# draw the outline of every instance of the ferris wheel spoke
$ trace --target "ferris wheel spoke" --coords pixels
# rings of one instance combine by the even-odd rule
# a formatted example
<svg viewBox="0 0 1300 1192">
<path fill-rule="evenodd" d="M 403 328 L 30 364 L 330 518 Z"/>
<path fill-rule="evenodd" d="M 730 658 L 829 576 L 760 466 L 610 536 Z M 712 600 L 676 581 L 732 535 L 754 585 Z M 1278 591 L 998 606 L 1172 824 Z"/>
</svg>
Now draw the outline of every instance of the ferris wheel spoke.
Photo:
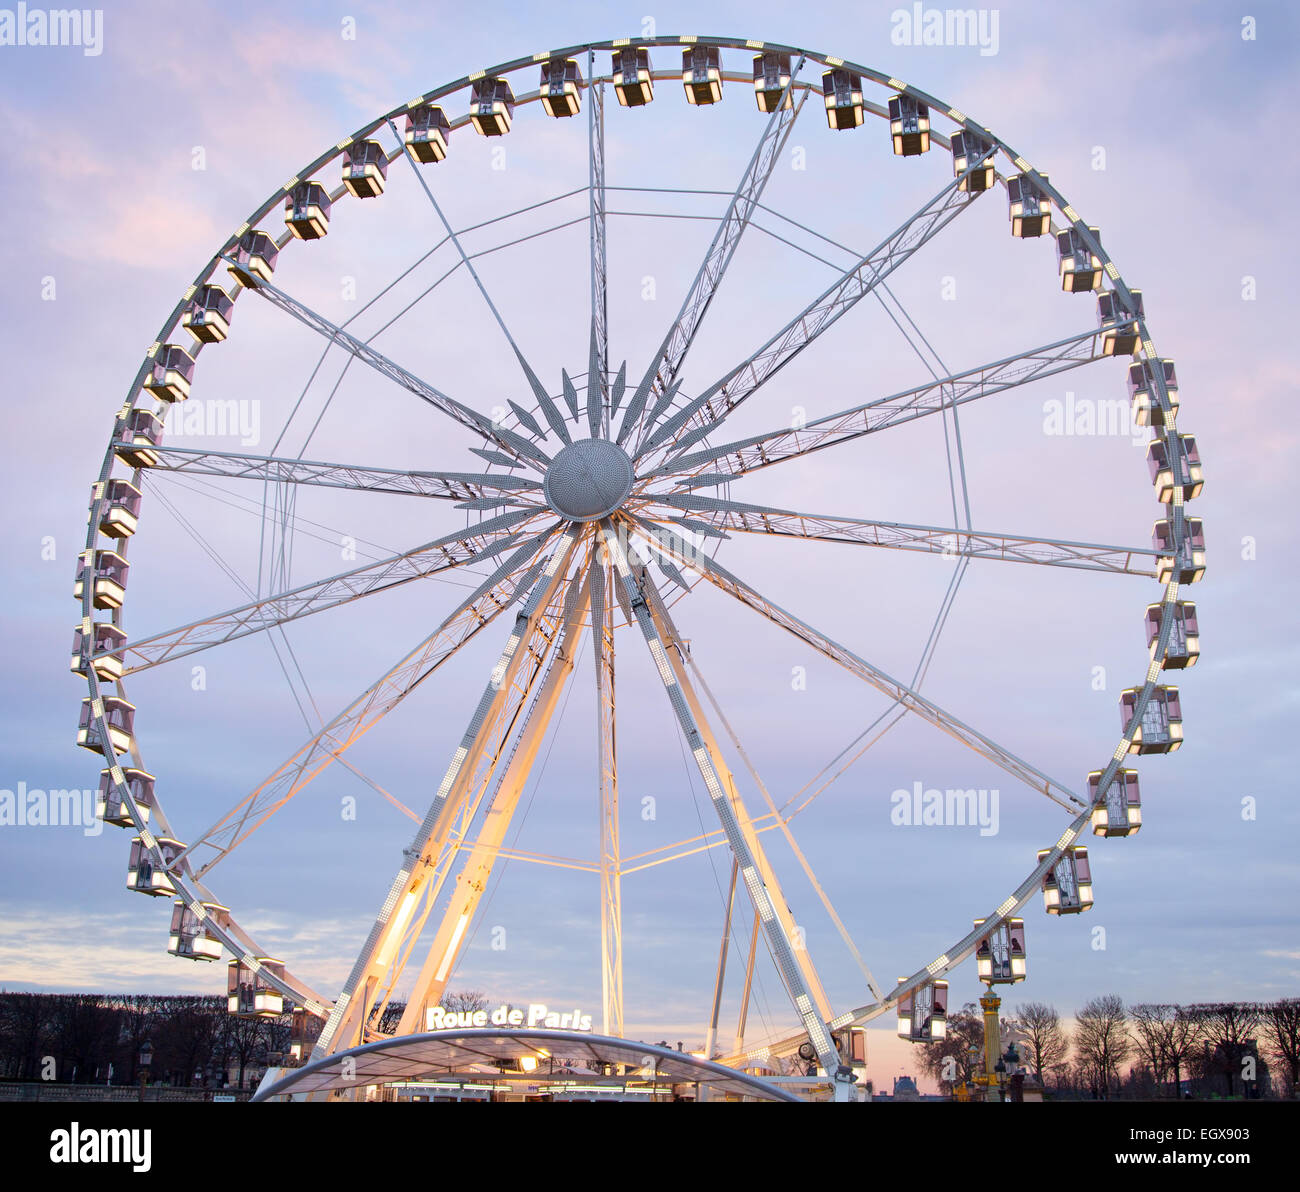
<svg viewBox="0 0 1300 1192">
<path fill-rule="evenodd" d="M 1067 788 L 990 738 L 941 708 L 910 687 L 882 671 L 768 599 L 675 534 L 634 517 L 630 520 L 643 537 L 672 561 L 681 564 L 862 679 L 896 703 L 956 739 L 1062 807 L 1074 813 L 1085 806 L 1084 801 Z"/>
<path fill-rule="evenodd" d="M 1040 537 L 999 534 L 964 529 L 895 523 L 844 517 L 809 514 L 691 494 L 657 494 L 656 501 L 697 515 L 717 530 L 856 544 L 937 554 L 950 559 L 964 558 L 989 559 L 1154 577 L 1156 550 L 1083 543 Z"/>
<path fill-rule="evenodd" d="M 435 887 L 446 877 L 446 867 L 437 865 L 440 856 L 446 858 L 451 831 L 469 799 L 485 757 L 498 756 L 516 711 L 530 691 L 558 629 L 559 614 L 551 609 L 585 526 L 571 525 L 544 566 L 521 610 L 465 732 L 410 846 L 403 851 L 403 862 L 315 1047 L 314 1059 L 363 1041 L 372 1009 L 387 995 L 383 984 L 394 963 L 404 963 L 415 942 L 410 936 L 413 919 L 423 900 L 427 917 Z"/>
<path fill-rule="evenodd" d="M 397 470 L 346 463 L 311 461 L 293 458 L 160 446 L 149 449 L 156 458 L 148 473 L 194 474 L 349 489 L 354 491 L 402 494 L 456 501 L 488 498 L 491 494 L 524 492 L 541 489 L 541 483 L 530 478 L 505 474 Z"/>
<path fill-rule="evenodd" d="M 795 82 L 806 59 L 800 56 L 746 166 L 677 316 L 651 362 L 633 400 L 618 439 L 623 442 L 633 422 L 642 419 L 647 402 L 654 402 L 638 433 L 651 436 L 657 421 L 671 405 L 673 388 L 681 368 L 769 180 L 808 95 L 807 89 L 798 89 Z M 798 101 L 786 106 L 793 90 L 799 90 Z M 639 454 L 640 443 L 633 453 Z"/>
<path fill-rule="evenodd" d="M 518 510 L 496 516 L 407 552 L 284 592 L 254 600 L 226 612 L 126 643 L 125 654 L 132 661 L 124 670 L 125 675 L 140 671 L 416 580 L 470 564 L 487 561 L 521 543 L 526 529 L 540 514 L 531 510 Z M 544 532 L 532 542 L 538 546 L 550 532 Z"/>
<path fill-rule="evenodd" d="M 794 427 L 787 426 L 714 448 L 686 453 L 695 440 L 692 435 L 682 437 L 679 444 L 683 453 L 641 474 L 650 477 L 666 475 L 690 477 L 725 467 L 726 479 L 899 425 L 982 398 L 1007 391 L 1108 357 L 1104 355 L 1101 331 L 1091 329 L 1058 341 L 951 375 Z"/>
<path fill-rule="evenodd" d="M 522 546 L 448 616 L 438 628 L 320 730 L 251 793 L 217 821 L 188 848 L 189 853 L 202 846 L 216 851 L 216 856 L 206 861 L 198 874 L 205 873 L 233 850 L 342 754 L 473 637 L 505 611 L 534 583 L 546 560 L 533 561 L 541 545 L 539 541 Z"/>
<path fill-rule="evenodd" d="M 991 149 L 902 223 L 887 239 L 860 260 L 750 356 L 664 422 L 643 443 L 640 456 L 661 447 L 671 454 L 696 431 L 702 436 L 718 426 L 763 385 L 876 287 L 971 205 L 979 195 L 959 189 L 969 174 L 992 153 Z"/>
<path fill-rule="evenodd" d="M 510 456 L 544 468 L 550 459 L 531 440 L 504 427 L 443 393 L 309 307 L 265 281 L 260 281 L 253 292 L 348 352 L 383 376 L 415 395 Z M 228 258 L 221 258 L 227 264 L 234 263 Z"/>
<path fill-rule="evenodd" d="M 685 649 L 656 593 L 652 598 L 653 582 L 644 568 L 634 568 L 618 530 L 608 521 L 602 523 L 602 536 L 615 571 L 648 646 L 659 675 L 731 847 L 767 937 L 771 954 L 797 1013 L 825 1071 L 834 1074 L 840 1070 L 840 1058 L 826 1025 L 831 1012 L 786 902 L 697 699 L 683 665 Z"/>
<path fill-rule="evenodd" d="M 606 233 L 607 229 L 604 116 L 604 84 L 595 80 L 595 51 L 589 49 L 587 59 L 588 95 L 591 310 L 587 388 L 587 413 L 591 437 L 609 436 L 609 420 L 613 415 L 608 381 L 609 371 Z"/>
</svg>

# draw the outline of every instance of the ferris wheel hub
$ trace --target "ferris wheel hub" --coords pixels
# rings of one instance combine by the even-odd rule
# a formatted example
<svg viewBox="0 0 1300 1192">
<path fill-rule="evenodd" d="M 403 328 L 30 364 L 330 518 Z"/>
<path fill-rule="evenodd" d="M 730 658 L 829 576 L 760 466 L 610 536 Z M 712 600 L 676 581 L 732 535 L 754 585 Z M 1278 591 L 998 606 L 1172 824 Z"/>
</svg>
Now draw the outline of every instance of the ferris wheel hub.
<svg viewBox="0 0 1300 1192">
<path fill-rule="evenodd" d="M 587 439 L 576 441 L 562 449 L 553 460 L 544 477 L 544 494 L 551 509 L 560 516 L 573 521 L 586 522 L 598 520 L 617 510 L 630 494 L 635 478 L 631 457 L 618 445 L 607 439 Z"/>
</svg>

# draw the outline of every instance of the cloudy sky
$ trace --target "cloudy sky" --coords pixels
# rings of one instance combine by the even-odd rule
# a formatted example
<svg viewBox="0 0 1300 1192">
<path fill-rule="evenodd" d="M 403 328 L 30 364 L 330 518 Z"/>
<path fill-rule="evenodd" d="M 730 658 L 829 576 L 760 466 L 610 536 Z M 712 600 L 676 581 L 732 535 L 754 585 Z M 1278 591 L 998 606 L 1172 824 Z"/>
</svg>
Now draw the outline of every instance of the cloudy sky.
<svg viewBox="0 0 1300 1192">
<path fill-rule="evenodd" d="M 1141 288 L 1158 351 L 1178 361 L 1182 430 L 1196 435 L 1208 479 L 1191 512 L 1205 521 L 1210 567 L 1195 590 L 1204 660 L 1179 679 L 1188 740 L 1177 754 L 1140 760 L 1144 831 L 1091 848 L 1097 907 L 1063 922 L 1027 905 L 1030 980 L 1006 999 L 1051 1001 L 1066 1015 L 1100 992 L 1134 1001 L 1295 996 L 1300 990 L 1294 763 L 1293 507 L 1294 249 L 1285 211 L 1298 182 L 1288 131 L 1295 106 L 1296 15 L 1285 5 L 1003 5 L 987 14 L 985 46 L 900 45 L 912 13 L 889 5 L 705 3 L 549 5 L 526 14 L 459 5 L 199 5 L 121 4 L 104 11 L 100 47 L 0 46 L 0 122 L 12 151 L 1 181 L 10 428 L 5 471 L 6 683 L 0 789 L 93 788 L 98 760 L 73 745 L 80 685 L 67 671 L 75 559 L 112 419 L 168 311 L 234 227 L 324 149 L 407 98 L 492 64 L 589 39 L 690 32 L 787 42 L 887 71 L 968 112 L 1040 168 L 1092 225 L 1130 286 Z M 827 787 L 791 826 L 867 963 L 885 987 L 941 952 L 1016 885 L 1065 824 L 1065 813 L 927 725 L 903 721 Z M 987 561 L 967 567 L 924 682 L 928 696 L 1076 791 L 1119 739 L 1118 694 L 1145 671 L 1144 607 L 1159 594 L 1154 580 Z M 131 683 L 142 750 L 181 837 L 200 833 L 433 628 L 481 571 L 407 587 L 296 624 L 287 635 L 302 678 L 291 692 L 266 634 L 150 671 Z M 952 177 L 947 151 L 895 160 L 881 122 L 832 134 L 814 95 L 800 117 L 764 200 L 682 374 L 692 395 L 725 374 Z M 284 252 L 277 284 L 461 401 L 488 412 L 508 398 L 533 403 L 480 296 L 455 260 L 412 168 L 396 161 L 382 200 L 339 203 L 328 239 Z M 586 121 L 553 122 L 529 104 L 501 143 L 458 131 L 449 161 L 423 174 L 454 227 L 464 229 L 550 199 L 546 206 L 465 234 L 470 251 L 523 241 L 480 260 L 481 276 L 525 355 L 550 389 L 587 367 Z M 763 127 L 745 86 L 731 85 L 717 110 L 693 110 L 667 79 L 646 111 L 608 113 L 609 227 L 611 358 L 637 377 L 678 308 L 727 198 L 629 188 L 730 192 Z M 479 470 L 459 429 L 270 307 L 244 297 L 228 343 L 203 355 L 192 401 L 237 399 L 247 422 L 238 435 L 184 434 L 185 445 L 417 469 Z M 413 825 L 357 776 L 336 765 L 212 874 L 212 888 L 262 944 L 325 993 L 336 991 L 387 889 Z M 126 833 L 0 824 L 0 983 L 4 988 L 215 991 L 224 974 L 166 956 L 167 907 L 126 893 Z M 1158 513 L 1142 449 L 1125 434 L 1050 434 L 1049 409 L 1124 398 L 1122 365 L 1107 361 L 965 407 L 960 416 L 972 523 L 977 529 L 1143 547 Z M 680 630 L 759 776 L 780 805 L 799 793 L 888 708 L 884 698 L 718 592 L 697 590 L 673 608 Z M 949 373 L 998 359 L 1092 327 L 1096 301 L 1060 292 L 1050 243 L 1011 238 L 1001 189 L 980 199 L 888 283 Z M 735 536 L 717 556 L 727 567 L 893 676 L 912 676 L 952 578 L 953 563 L 926 555 Z M 453 984 L 507 1000 L 599 1007 L 598 887 L 592 873 L 514 861 L 500 867 Z M 235 606 L 258 580 L 260 489 L 171 478 L 149 484 L 124 622 L 135 637 Z M 716 849 L 625 878 L 628 1032 L 699 1045 L 715 963 L 729 861 Z M 731 496 L 808 512 L 950 526 L 953 504 L 942 424 L 931 419 L 738 481 Z M 638 635 L 618 634 L 623 851 L 633 857 L 711 830 L 711 811 Z M 877 301 L 868 298 L 747 404 L 716 443 L 830 413 L 929 380 L 926 361 Z M 422 817 L 505 634 L 490 628 L 353 750 L 356 768 Z M 519 850 L 591 863 L 597 853 L 592 672 L 589 643 L 509 838 Z M 353 565 L 455 530 L 466 515 L 434 501 L 308 490 L 298 496 L 289 580 L 300 584 Z M 869 1002 L 864 980 L 785 846 L 769 835 L 774 863 L 837 1009 Z M 915 786 L 997 791 L 998 831 L 891 824 L 891 793 Z M 776 970 L 760 964 L 750 1042 L 789 1025 Z M 877 1081 L 909 1065 L 884 1034 L 872 1055 Z M 980 992 L 969 964 L 950 976 L 954 1004 Z M 728 746 L 747 800 L 762 801 L 741 760 Z M 733 980 L 722 1021 L 729 1035 L 739 1003 Z M 748 916 L 730 967 L 743 969 Z"/>
</svg>

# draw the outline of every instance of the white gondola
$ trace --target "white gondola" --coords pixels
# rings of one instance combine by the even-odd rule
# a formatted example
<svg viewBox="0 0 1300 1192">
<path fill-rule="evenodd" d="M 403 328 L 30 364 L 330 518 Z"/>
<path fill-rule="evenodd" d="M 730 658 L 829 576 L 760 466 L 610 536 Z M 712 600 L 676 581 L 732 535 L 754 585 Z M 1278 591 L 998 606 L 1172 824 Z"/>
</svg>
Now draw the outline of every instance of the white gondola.
<svg viewBox="0 0 1300 1192">
<path fill-rule="evenodd" d="M 1057 234 L 1057 243 L 1060 278 L 1063 291 L 1073 293 L 1091 292 L 1100 288 L 1103 271 L 1102 262 L 1087 242 L 1079 229 L 1071 227 L 1063 230 Z M 1099 243 L 1099 229 L 1088 226 L 1088 231 Z"/>
<path fill-rule="evenodd" d="M 427 164 L 441 162 L 446 158 L 451 131 L 450 124 L 442 108 L 436 105 L 418 104 L 407 111 L 404 135 L 404 142 L 408 150 L 417 161 Z"/>
<path fill-rule="evenodd" d="M 342 180 L 349 193 L 358 198 L 378 197 L 384 192 L 388 165 L 387 155 L 379 141 L 363 140 L 353 144 L 344 151 Z"/>
<path fill-rule="evenodd" d="M 228 272 L 243 286 L 253 288 L 263 282 L 270 283 L 273 274 L 279 250 L 273 238 L 265 232 L 258 230 L 249 230 L 242 235 L 237 245 L 226 254 L 234 262 L 227 266 Z"/>
<path fill-rule="evenodd" d="M 627 47 L 613 51 L 612 59 L 612 73 L 613 83 L 619 103 L 626 107 L 644 106 L 653 100 L 653 82 L 648 49 Z"/>
<path fill-rule="evenodd" d="M 168 872 L 185 847 L 180 841 L 165 837 L 154 838 L 153 842 L 161 856 L 161 865 L 141 837 L 134 837 L 131 843 L 127 880 L 127 889 L 154 897 L 174 896 L 176 891 Z"/>
<path fill-rule="evenodd" d="M 1050 230 L 1051 214 L 1051 201 L 1046 192 L 1033 177 L 1027 174 L 1017 174 L 1008 179 L 1007 189 L 1012 236 L 1019 238 L 1037 238 Z M 1042 183 L 1048 182 L 1048 175 L 1041 174 Z"/>
<path fill-rule="evenodd" d="M 124 651 L 127 639 L 126 633 L 111 623 L 94 623 L 88 635 L 79 625 L 75 630 L 72 648 L 71 671 L 86 679 L 91 667 L 101 682 L 111 682 L 120 678 L 124 669 Z"/>
<path fill-rule="evenodd" d="M 893 154 L 901 156 L 915 156 L 928 152 L 930 147 L 930 122 L 928 105 L 908 95 L 897 95 L 889 99 L 888 108 Z"/>
<path fill-rule="evenodd" d="M 86 584 L 91 583 L 93 608 L 102 609 L 116 609 L 123 604 L 130 565 L 124 557 L 111 550 L 84 551 L 79 557 L 78 567 L 74 584 L 74 599 L 82 601 Z"/>
<path fill-rule="evenodd" d="M 1154 689 L 1133 735 L 1129 752 L 1138 754 L 1169 753 L 1177 750 L 1184 741 L 1180 700 L 1177 688 L 1160 686 Z M 1123 690 L 1120 702 L 1122 730 L 1127 734 L 1133 722 L 1136 703 L 1141 688 Z"/>
<path fill-rule="evenodd" d="M 285 206 L 285 223 L 293 235 L 300 240 L 315 240 L 327 235 L 331 209 L 331 200 L 323 185 L 313 181 L 297 182 L 286 195 Z"/>
<path fill-rule="evenodd" d="M 268 957 L 256 957 L 251 965 L 239 960 L 231 960 L 228 969 L 228 1011 L 236 1016 L 253 1018 L 278 1016 L 284 1009 L 283 993 L 269 980 L 269 974 L 283 980 L 284 963 Z"/>
<path fill-rule="evenodd" d="M 775 111 L 785 94 L 784 108 L 788 109 L 793 106 L 793 89 L 787 92 L 791 79 L 791 55 L 772 51 L 754 55 L 753 64 L 753 76 L 756 101 L 760 111 L 767 113 Z"/>
<path fill-rule="evenodd" d="M 154 804 L 155 777 L 142 770 L 130 766 L 121 769 L 122 783 L 114 782 L 112 769 L 101 770 L 96 803 L 96 817 L 105 823 L 121 827 L 147 827 Z M 126 796 L 127 792 L 134 800 L 141 815 L 138 823 L 134 820 Z"/>
<path fill-rule="evenodd" d="M 294 1064 L 301 1064 L 308 1059 L 324 1026 L 324 1020 L 304 1008 L 299 1007 L 293 1009 L 291 1017 L 289 1057 Z"/>
<path fill-rule="evenodd" d="M 233 301 L 223 288 L 213 285 L 204 285 L 197 288 L 187 303 L 182 314 L 181 323 L 198 342 L 213 343 L 224 341 L 228 337 L 233 310 Z"/>
<path fill-rule="evenodd" d="M 1195 603 L 1178 601 L 1171 608 L 1173 621 L 1163 661 L 1163 669 L 1185 669 L 1194 666 L 1199 658 L 1199 633 Z M 1165 613 L 1163 604 L 1148 605 L 1146 616 L 1147 643 L 1149 648 L 1156 640 L 1162 625 Z"/>
<path fill-rule="evenodd" d="M 847 1027 L 832 1032 L 832 1039 L 842 1062 L 852 1068 L 864 1068 L 867 1060 L 866 1033 L 865 1028 L 855 1027 Z"/>
<path fill-rule="evenodd" d="M 864 104 L 861 77 L 847 70 L 834 69 L 824 72 L 822 86 L 825 106 L 829 127 L 833 130 L 848 130 L 861 126 L 864 119 Z"/>
<path fill-rule="evenodd" d="M 164 344 L 157 347 L 150 355 L 143 385 L 144 389 L 159 400 L 170 403 L 186 400 L 190 393 L 196 361 L 180 345 Z"/>
<path fill-rule="evenodd" d="M 115 478 L 95 485 L 92 490 L 91 515 L 98 503 L 99 513 L 98 530 L 106 536 L 121 540 L 134 534 L 138 524 L 142 500 L 141 490 L 125 479 Z"/>
<path fill-rule="evenodd" d="M 1011 984 L 1026 979 L 1026 957 L 1024 924 L 1022 919 L 1015 918 L 1000 921 L 981 938 L 976 951 L 978 978 L 987 984 Z M 981 927 L 987 920 L 975 920 L 975 927 Z"/>
<path fill-rule="evenodd" d="M 153 466 L 157 461 L 158 455 L 151 449 L 160 446 L 163 436 L 163 422 L 152 411 L 142 408 L 131 410 L 121 422 L 113 445 L 119 458 L 131 468 L 145 468 Z"/>
<path fill-rule="evenodd" d="M 107 757 L 108 744 L 119 755 L 127 752 L 132 745 L 135 706 L 123 698 L 108 695 L 98 702 L 86 697 L 82 702 L 78 729 L 77 742 L 79 746 Z M 101 734 L 100 720 L 96 710 L 96 702 L 102 703 L 103 719 L 107 729 L 108 741 L 104 740 Z"/>
<path fill-rule="evenodd" d="M 510 132 L 514 108 L 514 96 L 508 80 L 486 76 L 473 84 L 470 112 L 471 121 L 478 134 L 486 136 L 500 136 Z"/>
<path fill-rule="evenodd" d="M 198 961 L 212 961 L 220 959 L 223 947 L 222 941 L 211 931 L 211 925 L 223 926 L 229 922 L 229 909 L 214 902 L 201 902 L 192 907 L 180 899 L 174 903 L 171 922 L 168 951 L 171 955 Z"/>
<path fill-rule="evenodd" d="M 573 59 L 555 58 L 544 64 L 541 71 L 540 94 L 543 107 L 547 114 L 556 118 L 567 118 L 579 115 L 581 104 L 581 89 L 583 80 L 577 61 Z"/>
<path fill-rule="evenodd" d="M 1187 518 L 1184 522 L 1184 535 L 1181 547 L 1176 553 L 1173 546 L 1173 523 L 1169 519 L 1155 523 L 1152 537 L 1153 545 L 1157 552 L 1156 567 L 1157 577 L 1161 583 L 1176 582 L 1180 584 L 1199 582 L 1204 575 L 1206 558 L 1203 524 L 1200 518 Z"/>
<path fill-rule="evenodd" d="M 953 134 L 951 141 L 954 177 L 960 177 L 992 147 L 991 142 L 968 130 L 962 130 Z M 959 191 L 977 193 L 991 189 L 995 183 L 996 171 L 994 157 L 990 154 L 983 163 L 959 183 Z"/>
<path fill-rule="evenodd" d="M 1178 385 L 1174 360 L 1162 358 L 1135 362 L 1128 369 L 1128 383 L 1134 420 L 1138 425 L 1163 427 L 1174 423 L 1179 406 Z M 1163 379 L 1170 407 L 1167 412 L 1160 402 L 1157 381 Z"/>
<path fill-rule="evenodd" d="M 1137 771 L 1130 769 L 1119 769 L 1108 787 L 1102 801 L 1098 803 L 1098 791 L 1103 771 L 1092 771 L 1088 776 L 1089 800 L 1092 810 L 1091 826 L 1094 834 L 1105 837 L 1134 835 L 1140 830 L 1142 821 L 1140 791 Z"/>
<path fill-rule="evenodd" d="M 1057 862 L 1042 877 L 1042 888 L 1046 913 L 1056 915 L 1081 913 L 1091 908 L 1094 902 L 1087 850 L 1085 846 L 1072 846 L 1064 850 Z M 1038 853 L 1039 864 L 1046 859 L 1051 850 L 1043 850 Z"/>
<path fill-rule="evenodd" d="M 1184 502 L 1199 496 L 1203 488 L 1203 470 L 1194 435 L 1173 435 L 1173 450 L 1168 439 L 1156 438 L 1149 443 L 1147 453 L 1149 471 L 1159 502 L 1168 505 L 1172 503 L 1178 494 Z"/>
<path fill-rule="evenodd" d="M 687 102 L 693 105 L 707 105 L 719 102 L 722 96 L 722 77 L 719 50 L 715 47 L 693 46 L 683 50 L 682 76 Z"/>
<path fill-rule="evenodd" d="M 899 1037 L 914 1042 L 926 1043 L 943 1040 L 946 1036 L 946 1007 L 948 999 L 948 983 L 944 979 L 927 982 L 902 995 L 897 1002 L 897 1032 Z M 906 979 L 899 978 L 900 984 Z"/>
<path fill-rule="evenodd" d="M 1102 330 L 1102 340 L 1103 354 L 1110 356 L 1133 356 L 1141 346 L 1141 332 L 1139 321 L 1145 317 L 1141 290 L 1129 290 L 1130 300 L 1127 304 L 1117 291 L 1102 291 L 1099 295 L 1099 326 Z"/>
</svg>

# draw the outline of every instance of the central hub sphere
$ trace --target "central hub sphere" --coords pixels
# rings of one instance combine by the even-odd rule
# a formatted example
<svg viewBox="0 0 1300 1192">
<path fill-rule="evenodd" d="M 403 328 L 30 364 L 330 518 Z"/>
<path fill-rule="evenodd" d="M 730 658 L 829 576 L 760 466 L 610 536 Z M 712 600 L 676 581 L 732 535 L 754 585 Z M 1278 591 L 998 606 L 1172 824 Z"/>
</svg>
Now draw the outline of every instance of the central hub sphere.
<svg viewBox="0 0 1300 1192">
<path fill-rule="evenodd" d="M 565 447 L 555 456 L 544 477 L 544 494 L 550 508 L 563 518 L 583 523 L 598 520 L 619 508 L 631 492 L 635 477 L 631 458 L 618 444 L 604 439 L 577 440 Z"/>
</svg>

